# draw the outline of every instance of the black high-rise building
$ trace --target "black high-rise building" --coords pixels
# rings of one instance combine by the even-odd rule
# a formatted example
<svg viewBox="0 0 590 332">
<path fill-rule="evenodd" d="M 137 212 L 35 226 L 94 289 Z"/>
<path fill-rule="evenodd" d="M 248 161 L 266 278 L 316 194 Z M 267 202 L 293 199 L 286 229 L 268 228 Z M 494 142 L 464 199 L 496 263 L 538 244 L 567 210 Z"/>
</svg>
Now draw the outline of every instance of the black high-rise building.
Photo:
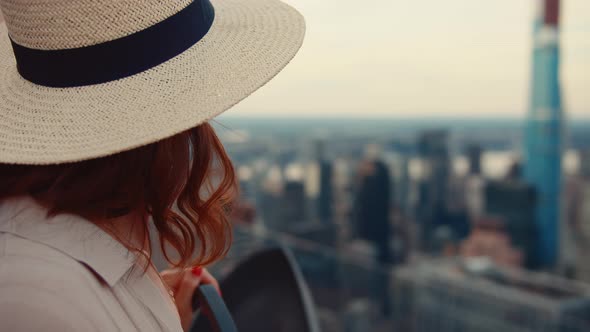
<svg viewBox="0 0 590 332">
<path fill-rule="evenodd" d="M 298 222 L 300 223 L 305 220 L 305 196 L 304 185 L 302 182 L 294 181 L 289 181 L 285 183 L 284 190 L 282 197 L 281 207 L 283 222 L 291 224 Z"/>
<path fill-rule="evenodd" d="M 395 193 L 394 196 L 395 205 L 404 216 L 413 215 L 414 211 L 411 211 L 410 196 L 411 186 L 411 182 L 409 170 L 409 156 L 403 155 L 399 166 L 400 172 L 399 177 L 394 180 L 395 184 L 393 192 Z"/>
<path fill-rule="evenodd" d="M 535 268 L 540 260 L 537 249 L 538 241 L 538 231 L 535 221 L 535 212 L 537 201 L 537 195 L 535 189 L 524 182 L 516 180 L 504 180 L 502 181 L 491 181 L 486 184 L 485 191 L 485 205 L 486 213 L 501 218 L 505 223 L 505 227 L 511 239 L 513 246 L 522 250 L 525 255 L 525 265 L 530 268 Z"/>
<path fill-rule="evenodd" d="M 328 223 L 332 221 L 333 213 L 333 166 L 331 162 L 326 159 L 325 152 L 325 143 L 322 141 L 315 141 L 315 157 L 317 165 L 319 169 L 319 191 L 317 199 L 317 217 L 321 222 Z"/>
<path fill-rule="evenodd" d="M 419 185 L 419 194 L 416 209 L 416 215 L 421 225 L 421 240 L 423 249 L 428 251 L 432 250 L 433 238 L 436 229 L 441 225 L 445 223 L 447 212 L 447 198 L 449 190 L 449 180 L 451 172 L 450 158 L 448 148 L 448 132 L 445 130 L 430 130 L 422 133 L 418 139 L 417 146 L 418 153 L 422 161 L 423 167 L 423 178 Z"/>
<path fill-rule="evenodd" d="M 332 168 L 332 164 L 327 161 L 319 161 L 320 177 L 320 182 L 318 200 L 318 216 L 321 222 L 331 222 L 333 214 L 333 199 Z"/>
<path fill-rule="evenodd" d="M 481 167 L 482 147 L 476 144 L 472 144 L 467 147 L 466 152 L 467 157 L 469 165 L 469 170 L 470 174 L 475 175 L 480 175 L 482 171 Z"/>
<path fill-rule="evenodd" d="M 586 179 L 590 179 L 590 149 L 588 149 L 580 152 L 580 175 Z"/>
<path fill-rule="evenodd" d="M 358 236 L 372 243 L 376 251 L 376 260 L 381 265 L 387 265 L 395 263 L 390 241 L 392 237 L 391 231 L 390 212 L 392 197 L 391 189 L 392 189 L 389 170 L 383 162 L 379 161 L 368 160 L 362 162 L 359 169 L 357 194 L 356 192 L 354 211 L 356 231 Z M 381 299 L 381 310 L 385 315 L 389 315 L 391 308 L 390 298 L 386 290 L 389 289 L 389 276 L 380 273 L 376 273 L 372 276 L 371 287 L 374 296 Z"/>
<path fill-rule="evenodd" d="M 356 229 L 358 236 L 371 242 L 375 245 L 378 253 L 378 260 L 383 263 L 389 263 L 391 259 L 390 255 L 389 240 L 391 235 L 390 224 L 391 188 L 391 181 L 388 169 L 384 163 L 380 161 L 364 161 L 361 166 L 359 172 L 359 179 L 354 210 Z"/>
</svg>

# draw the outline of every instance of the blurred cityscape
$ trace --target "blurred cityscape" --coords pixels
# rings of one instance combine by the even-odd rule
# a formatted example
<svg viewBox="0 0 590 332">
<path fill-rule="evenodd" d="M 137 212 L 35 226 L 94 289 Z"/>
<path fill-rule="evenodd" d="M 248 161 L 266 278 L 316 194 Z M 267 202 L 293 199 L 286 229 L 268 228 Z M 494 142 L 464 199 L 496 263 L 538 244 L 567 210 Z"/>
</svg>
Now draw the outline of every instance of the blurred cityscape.
<svg viewBox="0 0 590 332">
<path fill-rule="evenodd" d="M 237 168 L 241 186 L 241 201 L 234 217 L 239 235 L 233 250 L 234 258 L 242 257 L 254 247 L 255 239 L 281 243 L 293 249 L 319 307 L 331 309 L 323 312 L 327 321 L 344 322 L 340 318 L 366 320 L 358 331 L 375 330 L 379 321 L 404 325 L 403 331 L 495 331 L 587 331 L 590 323 L 590 234 L 590 122 L 577 121 L 568 124 L 567 149 L 563 157 L 564 188 L 560 198 L 562 211 L 559 223 L 559 257 L 553 264 L 544 264 L 539 242 L 541 230 L 534 217 L 540 203 L 536 189 L 524 179 L 522 160 L 525 123 L 519 120 L 348 120 L 324 119 L 302 120 L 241 119 L 228 117 L 218 120 L 218 130 Z"/>
<path fill-rule="evenodd" d="M 362 109 L 356 118 L 281 119 L 221 117 L 214 124 L 237 168 L 242 192 L 233 217 L 236 227 L 236 239 L 229 257 L 222 265 L 234 265 L 249 254 L 267 246 L 282 245 L 292 251 L 311 290 L 323 331 L 577 331 L 590 331 L 590 154 L 590 120 L 568 120 L 563 103 L 560 83 L 559 0 L 538 0 L 533 27 L 530 95 L 527 116 L 521 119 L 471 118 L 362 119 Z"/>
</svg>

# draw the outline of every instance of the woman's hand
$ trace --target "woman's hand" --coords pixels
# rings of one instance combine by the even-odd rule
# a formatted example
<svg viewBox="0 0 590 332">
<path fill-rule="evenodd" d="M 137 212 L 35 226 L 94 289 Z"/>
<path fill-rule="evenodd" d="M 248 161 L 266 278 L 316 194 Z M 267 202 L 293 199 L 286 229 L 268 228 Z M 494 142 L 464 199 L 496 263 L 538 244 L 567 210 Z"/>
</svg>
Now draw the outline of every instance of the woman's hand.
<svg viewBox="0 0 590 332">
<path fill-rule="evenodd" d="M 165 270 L 160 273 L 163 280 L 173 293 L 174 298 L 180 317 L 184 331 L 189 331 L 190 327 L 192 323 L 194 314 L 192 306 L 192 297 L 197 287 L 202 284 L 212 284 L 218 291 L 221 294 L 218 282 L 207 270 L 199 267 L 194 268 Z"/>
</svg>

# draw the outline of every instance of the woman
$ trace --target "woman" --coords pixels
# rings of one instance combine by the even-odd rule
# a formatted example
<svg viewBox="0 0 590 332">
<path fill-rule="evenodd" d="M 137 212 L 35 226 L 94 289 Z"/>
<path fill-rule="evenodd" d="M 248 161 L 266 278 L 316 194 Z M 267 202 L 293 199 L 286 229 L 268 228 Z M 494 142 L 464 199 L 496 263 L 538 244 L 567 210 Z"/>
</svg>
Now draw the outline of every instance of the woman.
<svg viewBox="0 0 590 332">
<path fill-rule="evenodd" d="M 279 72 L 290 60 L 303 42 L 304 21 L 296 11 L 277 0 L 68 0 L 62 1 L 0 0 L 0 8 L 7 22 L 0 24 L 0 331 L 174 331 L 187 330 L 192 319 L 191 297 L 200 283 L 218 284 L 204 267 L 225 255 L 231 240 L 231 232 L 226 215 L 236 191 L 236 181 L 230 161 L 208 121 L 252 93 Z M 150 238 L 156 238 L 173 268 L 159 274 L 151 262 Z"/>
</svg>

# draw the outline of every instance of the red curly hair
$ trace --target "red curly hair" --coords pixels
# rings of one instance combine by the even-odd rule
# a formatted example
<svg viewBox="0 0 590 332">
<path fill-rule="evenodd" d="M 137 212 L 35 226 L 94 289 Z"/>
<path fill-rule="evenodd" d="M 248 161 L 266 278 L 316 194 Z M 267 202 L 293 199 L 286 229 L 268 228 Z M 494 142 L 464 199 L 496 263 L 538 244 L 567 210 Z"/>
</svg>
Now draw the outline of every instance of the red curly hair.
<svg viewBox="0 0 590 332">
<path fill-rule="evenodd" d="M 224 256 L 230 247 L 232 233 L 228 218 L 229 210 L 237 192 L 237 183 L 233 165 L 210 124 L 206 123 L 192 129 L 152 144 L 106 157 L 73 163 L 53 165 L 20 165 L 0 164 L 0 200 L 23 195 L 28 195 L 47 208 L 49 216 L 65 213 L 78 215 L 91 221 L 106 220 L 135 213 L 145 216 L 150 215 L 158 235 L 160 246 L 167 260 L 175 266 L 206 265 Z M 151 257 L 151 248 L 136 248 L 122 241 L 130 250 L 147 252 Z M 144 234 L 149 234 L 147 217 L 142 224 Z M 174 249 L 174 254 L 178 259 L 171 259 L 170 247 Z"/>
</svg>

